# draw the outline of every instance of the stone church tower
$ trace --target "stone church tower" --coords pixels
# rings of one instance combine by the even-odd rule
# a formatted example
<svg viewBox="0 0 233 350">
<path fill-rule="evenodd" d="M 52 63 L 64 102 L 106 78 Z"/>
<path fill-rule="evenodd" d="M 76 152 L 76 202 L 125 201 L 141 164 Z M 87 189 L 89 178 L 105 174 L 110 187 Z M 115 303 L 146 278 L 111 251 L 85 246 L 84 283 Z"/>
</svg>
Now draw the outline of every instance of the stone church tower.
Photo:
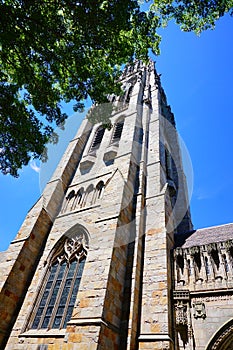
<svg viewBox="0 0 233 350">
<path fill-rule="evenodd" d="M 203 243 L 199 231 L 194 232 L 190 218 L 185 177 L 183 172 L 174 119 L 152 62 L 147 66 L 138 61 L 125 67 L 121 80 L 124 96 L 108 96 L 113 108 L 111 115 L 112 128 L 104 128 L 101 122 L 92 125 L 88 119 L 92 112 L 101 117 L 108 111 L 108 105 L 92 108 L 82 124 L 75 138 L 71 141 L 56 170 L 39 200 L 29 212 L 19 232 L 7 251 L 0 254 L 0 348 L 10 350 L 91 350 L 190 349 L 204 350 L 209 343 L 208 350 L 230 349 L 229 330 L 233 325 L 229 320 L 233 302 L 230 282 L 232 267 L 231 225 L 226 229 L 227 243 L 221 243 L 222 236 L 215 234 L 213 244 L 213 230 Z M 224 301 L 224 315 L 218 325 L 211 313 L 211 303 L 220 307 L 219 299 Z M 202 328 L 211 326 L 204 335 Z M 211 323 L 207 323 L 209 312 Z"/>
</svg>

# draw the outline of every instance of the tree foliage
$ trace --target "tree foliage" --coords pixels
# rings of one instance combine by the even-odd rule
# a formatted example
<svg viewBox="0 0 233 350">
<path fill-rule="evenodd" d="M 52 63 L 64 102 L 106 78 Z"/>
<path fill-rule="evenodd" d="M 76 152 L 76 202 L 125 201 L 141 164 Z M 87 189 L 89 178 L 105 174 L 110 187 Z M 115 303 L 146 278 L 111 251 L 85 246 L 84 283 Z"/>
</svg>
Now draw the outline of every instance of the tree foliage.
<svg viewBox="0 0 233 350">
<path fill-rule="evenodd" d="M 183 30 L 193 30 L 197 32 L 214 26 L 215 21 L 225 13 L 232 10 L 232 1 L 170 1 L 166 0 L 144 1 L 152 3 L 148 11 L 143 11 L 137 0 L 62 0 L 58 1 L 50 0 L 0 0 L 0 62 L 1 66 L 0 77 L 0 168 L 3 173 L 17 176 L 19 168 L 28 163 L 31 157 L 41 157 L 45 144 L 53 131 L 53 127 L 63 122 L 67 116 L 62 111 L 61 102 L 75 101 L 74 110 L 82 110 L 83 102 L 89 95 L 93 102 L 101 103 L 106 102 L 106 95 L 113 92 L 120 93 L 120 87 L 115 83 L 120 73 L 120 66 L 136 57 L 146 61 L 149 47 L 158 55 L 160 38 L 157 32 L 158 28 L 174 18 Z"/>
<path fill-rule="evenodd" d="M 174 19 L 183 31 L 193 31 L 198 34 L 207 29 L 214 29 L 216 21 L 226 13 L 233 14 L 233 0 L 192 0 L 194 1 L 186 0 L 181 1 L 179 0 L 172 1 L 170 0 L 154 0 L 151 10 L 159 14 L 160 19 L 163 25 L 167 24 L 169 20 Z"/>
</svg>

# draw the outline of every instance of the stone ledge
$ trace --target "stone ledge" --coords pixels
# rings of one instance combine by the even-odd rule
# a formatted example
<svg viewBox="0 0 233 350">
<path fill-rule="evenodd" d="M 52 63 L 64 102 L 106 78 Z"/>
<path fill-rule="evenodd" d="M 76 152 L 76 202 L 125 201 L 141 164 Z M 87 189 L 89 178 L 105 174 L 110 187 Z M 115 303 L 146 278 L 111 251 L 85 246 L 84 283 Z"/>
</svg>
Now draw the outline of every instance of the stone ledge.
<svg viewBox="0 0 233 350">
<path fill-rule="evenodd" d="M 138 341 L 141 342 L 151 342 L 164 341 L 168 341 L 173 343 L 174 342 L 171 337 L 167 334 L 142 334 L 138 337 Z"/>
<path fill-rule="evenodd" d="M 102 219 L 96 220 L 95 223 L 98 223 L 111 220 L 119 218 L 119 215 L 115 215 L 115 216 L 106 217 Z"/>
<path fill-rule="evenodd" d="M 56 329 L 52 329 L 48 330 L 44 329 L 39 329 L 41 330 L 29 330 L 23 333 L 19 334 L 19 337 L 31 338 L 36 338 L 43 337 L 41 338 L 54 337 L 65 337 L 66 331 L 66 329 L 60 329 L 62 330 Z"/>
<path fill-rule="evenodd" d="M 96 205 L 93 205 L 86 207 L 80 209 L 67 212 L 67 213 L 60 214 L 56 217 L 59 218 L 64 217 L 69 215 L 74 214 L 85 211 L 97 208 L 101 206 L 100 204 Z"/>
<path fill-rule="evenodd" d="M 233 295 L 233 288 L 224 288 L 226 289 L 221 289 L 197 290 L 190 290 L 190 295 L 192 298 L 196 296 L 207 296 L 205 295 L 212 297 L 210 296 L 214 296 L 219 295 L 217 296 L 226 295 Z"/>
<path fill-rule="evenodd" d="M 23 242 L 29 239 L 30 238 L 30 234 L 28 235 L 27 236 L 23 238 L 17 239 L 11 241 L 10 244 L 13 244 Z"/>
<path fill-rule="evenodd" d="M 67 324 L 67 326 L 74 325 L 98 325 L 105 324 L 103 325 L 108 326 L 107 322 L 106 322 L 101 318 L 84 318 L 76 319 L 72 318 Z"/>
<path fill-rule="evenodd" d="M 100 317 L 95 317 L 97 318 L 87 318 L 71 319 L 67 324 L 67 326 L 87 326 L 87 325 L 89 326 L 94 325 L 99 326 L 103 325 L 117 333 L 120 333 L 120 329 L 109 322 Z"/>
</svg>

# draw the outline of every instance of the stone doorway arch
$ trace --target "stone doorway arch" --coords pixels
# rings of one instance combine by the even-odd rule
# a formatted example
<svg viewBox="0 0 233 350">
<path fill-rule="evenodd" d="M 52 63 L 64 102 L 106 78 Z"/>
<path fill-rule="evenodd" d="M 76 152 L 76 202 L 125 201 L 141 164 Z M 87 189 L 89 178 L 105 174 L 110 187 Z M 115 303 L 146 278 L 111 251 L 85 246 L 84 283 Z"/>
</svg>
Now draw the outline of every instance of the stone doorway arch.
<svg viewBox="0 0 233 350">
<path fill-rule="evenodd" d="M 232 350 L 233 348 L 233 319 L 224 324 L 214 335 L 210 341 L 206 349 L 207 350 Z"/>
</svg>

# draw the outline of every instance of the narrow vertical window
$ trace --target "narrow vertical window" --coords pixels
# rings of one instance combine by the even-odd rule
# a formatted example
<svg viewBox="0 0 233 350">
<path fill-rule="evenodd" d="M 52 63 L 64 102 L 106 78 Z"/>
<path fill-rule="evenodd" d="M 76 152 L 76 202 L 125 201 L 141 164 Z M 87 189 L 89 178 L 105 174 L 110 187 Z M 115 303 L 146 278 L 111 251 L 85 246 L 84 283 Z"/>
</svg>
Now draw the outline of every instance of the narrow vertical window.
<svg viewBox="0 0 233 350">
<path fill-rule="evenodd" d="M 66 212 L 68 210 L 72 208 L 70 207 L 72 207 L 75 196 L 75 191 L 73 190 L 71 191 L 70 191 L 68 195 L 66 197 L 62 211 L 62 212 Z"/>
<path fill-rule="evenodd" d="M 81 188 L 77 191 L 76 198 L 73 204 L 73 209 L 75 209 L 77 207 L 81 207 L 82 203 L 82 202 L 84 191 L 83 187 Z"/>
<path fill-rule="evenodd" d="M 209 275 L 210 275 L 210 268 L 208 260 L 208 257 L 205 257 L 205 266 L 206 274 Z"/>
<path fill-rule="evenodd" d="M 105 186 L 103 181 L 100 181 L 96 186 L 95 201 L 101 198 L 103 193 L 104 187 Z"/>
<path fill-rule="evenodd" d="M 34 318 L 31 324 L 31 329 L 58 329 L 65 328 L 68 322 L 71 318 L 77 295 L 81 279 L 87 253 L 87 247 L 86 249 L 84 234 L 80 233 L 67 238 L 63 242 L 63 246 L 60 245 L 55 253 L 48 271 L 40 300 L 38 304 Z"/>
<path fill-rule="evenodd" d="M 227 259 L 225 254 L 223 254 L 222 258 L 223 258 L 225 270 L 227 274 L 229 271 L 229 267 Z"/>
<path fill-rule="evenodd" d="M 85 192 L 85 195 L 83 201 L 82 206 L 85 206 L 92 205 L 93 199 L 93 195 L 94 187 L 92 184 L 88 186 Z"/>
<path fill-rule="evenodd" d="M 168 179 L 172 179 L 172 167 L 171 156 L 168 150 L 165 147 L 165 164 L 167 177 Z"/>
<path fill-rule="evenodd" d="M 133 86 L 130 86 L 127 92 L 127 94 L 125 102 L 127 104 L 129 104 L 131 96 L 132 96 L 133 88 Z"/>
<path fill-rule="evenodd" d="M 122 120 L 120 121 L 115 124 L 112 138 L 112 143 L 119 141 L 121 137 L 123 129 L 124 124 L 124 120 Z"/>
<path fill-rule="evenodd" d="M 94 137 L 90 150 L 90 152 L 97 150 L 99 148 L 104 135 L 105 129 L 103 126 L 100 126 L 97 130 L 94 136 Z"/>
</svg>

